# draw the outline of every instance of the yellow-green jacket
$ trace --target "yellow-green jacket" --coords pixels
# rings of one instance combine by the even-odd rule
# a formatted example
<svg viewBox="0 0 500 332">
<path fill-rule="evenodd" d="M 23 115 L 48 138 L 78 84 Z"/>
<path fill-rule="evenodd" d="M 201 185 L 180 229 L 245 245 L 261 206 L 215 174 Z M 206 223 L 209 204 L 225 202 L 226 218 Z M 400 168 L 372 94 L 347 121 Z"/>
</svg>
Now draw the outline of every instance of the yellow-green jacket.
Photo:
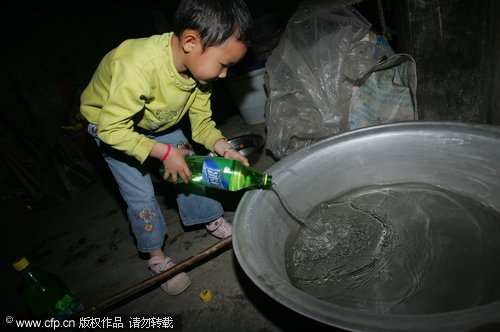
<svg viewBox="0 0 500 332">
<path fill-rule="evenodd" d="M 205 146 L 211 152 L 216 141 L 224 138 L 211 119 L 210 97 L 211 93 L 210 87 L 197 84 L 195 80 L 183 78 L 176 70 L 173 62 L 171 44 L 172 32 L 145 38 L 127 40 L 106 55 L 99 65 L 89 84 L 81 96 L 81 112 L 89 122 L 99 126 L 97 135 L 103 142 L 136 158 L 143 163 L 156 142 L 133 130 L 135 126 L 154 132 L 162 131 L 178 123 L 185 114 L 189 112 L 193 140 Z"/>
</svg>

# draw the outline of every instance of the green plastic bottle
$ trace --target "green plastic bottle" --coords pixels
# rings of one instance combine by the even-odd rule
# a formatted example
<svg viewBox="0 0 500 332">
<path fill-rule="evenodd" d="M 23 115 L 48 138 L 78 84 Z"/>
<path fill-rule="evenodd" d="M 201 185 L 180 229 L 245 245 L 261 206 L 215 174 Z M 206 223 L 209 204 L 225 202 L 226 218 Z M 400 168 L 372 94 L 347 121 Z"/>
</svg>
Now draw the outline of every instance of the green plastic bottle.
<svg viewBox="0 0 500 332">
<path fill-rule="evenodd" d="M 40 318 L 48 318 L 63 319 L 79 312 L 84 309 L 83 305 L 77 300 L 69 288 L 63 282 L 60 278 L 53 274 L 31 266 L 28 260 L 24 256 L 12 264 L 15 270 L 20 271 L 22 278 L 22 289 L 24 301 L 34 315 Z"/>
<path fill-rule="evenodd" d="M 232 191 L 238 191 L 247 188 L 259 187 L 266 188 L 272 186 L 272 176 L 267 174 L 262 174 L 249 167 L 245 166 L 240 160 L 227 159 L 218 157 L 198 156 L 185 155 L 185 159 L 192 175 L 191 183 L 198 183 L 210 187 Z M 165 172 L 163 165 L 160 169 L 160 173 L 163 177 Z M 182 182 L 182 178 L 178 177 L 178 182 Z M 166 180 L 171 181 L 171 176 Z"/>
</svg>

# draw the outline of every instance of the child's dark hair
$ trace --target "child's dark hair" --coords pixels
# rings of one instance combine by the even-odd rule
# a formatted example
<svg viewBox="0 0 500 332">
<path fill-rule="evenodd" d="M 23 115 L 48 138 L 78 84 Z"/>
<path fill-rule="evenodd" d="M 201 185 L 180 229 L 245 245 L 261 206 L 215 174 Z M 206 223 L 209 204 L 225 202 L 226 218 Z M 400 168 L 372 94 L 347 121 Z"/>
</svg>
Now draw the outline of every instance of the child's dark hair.
<svg viewBox="0 0 500 332">
<path fill-rule="evenodd" d="M 253 22 L 248 8 L 243 0 L 182 0 L 177 8 L 174 19 L 173 27 L 173 31 L 178 37 L 185 29 L 190 29 L 198 31 L 204 48 L 221 45 L 229 38 L 233 35 L 239 41 L 250 47 L 253 31 Z"/>
</svg>

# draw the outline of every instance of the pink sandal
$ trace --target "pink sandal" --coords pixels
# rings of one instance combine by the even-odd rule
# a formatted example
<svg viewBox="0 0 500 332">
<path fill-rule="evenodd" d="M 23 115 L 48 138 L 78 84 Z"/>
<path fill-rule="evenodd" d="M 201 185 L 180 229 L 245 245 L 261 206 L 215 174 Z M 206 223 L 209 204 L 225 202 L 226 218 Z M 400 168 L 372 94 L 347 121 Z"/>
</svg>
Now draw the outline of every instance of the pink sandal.
<svg viewBox="0 0 500 332">
<path fill-rule="evenodd" d="M 181 272 L 169 279 L 165 282 L 161 284 L 161 288 L 169 295 L 177 295 L 181 293 L 188 288 L 191 282 L 189 276 L 185 272 Z M 171 258 L 167 257 L 163 259 L 157 256 L 153 256 L 155 257 L 150 258 L 148 262 L 149 268 L 152 274 L 158 274 L 163 272 L 175 265 Z"/>
<path fill-rule="evenodd" d="M 232 235 L 232 225 L 228 222 L 222 217 L 219 218 L 211 222 L 206 225 L 207 231 L 212 235 L 220 239 L 226 238 Z"/>
</svg>

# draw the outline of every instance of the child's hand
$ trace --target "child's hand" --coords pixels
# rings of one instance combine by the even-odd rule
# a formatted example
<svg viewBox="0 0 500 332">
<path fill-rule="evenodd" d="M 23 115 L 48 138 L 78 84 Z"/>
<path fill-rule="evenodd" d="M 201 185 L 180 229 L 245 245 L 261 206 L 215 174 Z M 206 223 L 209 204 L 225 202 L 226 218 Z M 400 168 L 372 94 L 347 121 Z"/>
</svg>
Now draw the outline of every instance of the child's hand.
<svg viewBox="0 0 500 332">
<path fill-rule="evenodd" d="M 236 150 L 234 149 L 228 149 L 224 155 L 224 158 L 229 159 L 239 160 L 243 162 L 246 166 L 250 166 L 248 159 Z"/>
<path fill-rule="evenodd" d="M 179 176 L 180 176 L 184 183 L 188 183 L 191 179 L 191 173 L 185 161 L 184 156 L 191 152 L 188 150 L 171 147 L 171 150 L 168 156 L 163 162 L 164 168 L 165 168 L 164 179 L 167 179 L 170 175 L 172 178 L 172 182 L 176 184 Z"/>
<path fill-rule="evenodd" d="M 241 154 L 224 139 L 221 139 L 216 142 L 214 146 L 214 150 L 216 153 L 224 158 L 229 159 L 239 160 L 243 162 L 245 166 L 250 166 L 248 159 Z"/>
</svg>

